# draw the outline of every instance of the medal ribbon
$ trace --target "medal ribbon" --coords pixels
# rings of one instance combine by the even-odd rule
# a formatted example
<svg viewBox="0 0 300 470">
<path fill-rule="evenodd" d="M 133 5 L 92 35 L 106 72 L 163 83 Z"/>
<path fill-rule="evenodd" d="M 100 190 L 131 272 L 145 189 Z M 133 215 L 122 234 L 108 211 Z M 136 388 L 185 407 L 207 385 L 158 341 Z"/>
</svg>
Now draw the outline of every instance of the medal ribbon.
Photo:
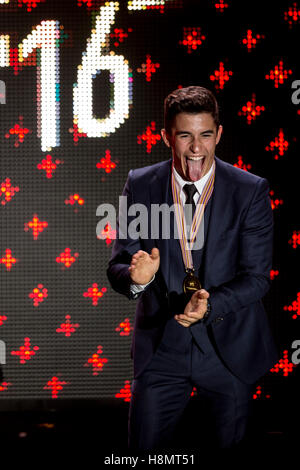
<svg viewBox="0 0 300 470">
<path fill-rule="evenodd" d="M 176 187 L 174 173 L 172 167 L 172 175 L 171 179 L 173 199 L 175 206 L 175 211 L 177 226 L 183 260 L 186 269 L 193 269 L 193 261 L 191 251 L 204 213 L 205 207 L 209 200 L 213 191 L 215 176 L 215 162 L 214 160 L 212 171 L 210 176 L 203 189 L 201 196 L 198 201 L 191 226 L 191 234 L 190 244 L 187 240 L 186 228 L 183 205 L 182 205 L 180 197 Z"/>
</svg>

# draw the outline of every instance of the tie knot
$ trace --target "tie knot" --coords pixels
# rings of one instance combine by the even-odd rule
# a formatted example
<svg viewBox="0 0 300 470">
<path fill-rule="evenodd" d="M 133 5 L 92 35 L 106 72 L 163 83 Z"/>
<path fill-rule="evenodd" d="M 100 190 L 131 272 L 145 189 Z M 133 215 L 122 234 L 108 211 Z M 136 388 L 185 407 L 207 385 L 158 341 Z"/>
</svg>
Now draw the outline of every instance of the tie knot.
<svg viewBox="0 0 300 470">
<path fill-rule="evenodd" d="M 191 204 L 195 201 L 193 201 L 193 197 L 197 191 L 196 186 L 193 184 L 185 184 L 183 187 L 183 189 L 187 197 L 186 202 L 186 204 Z"/>
</svg>

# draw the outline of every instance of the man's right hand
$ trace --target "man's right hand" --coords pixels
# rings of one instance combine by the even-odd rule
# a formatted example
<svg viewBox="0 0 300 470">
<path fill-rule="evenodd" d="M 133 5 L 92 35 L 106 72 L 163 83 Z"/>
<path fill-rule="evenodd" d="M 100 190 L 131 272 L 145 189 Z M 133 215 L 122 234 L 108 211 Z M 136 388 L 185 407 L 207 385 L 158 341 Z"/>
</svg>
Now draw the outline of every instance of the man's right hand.
<svg viewBox="0 0 300 470">
<path fill-rule="evenodd" d="M 154 275 L 158 270 L 160 262 L 160 256 L 158 248 L 153 248 L 150 255 L 146 251 L 140 250 L 132 256 L 131 263 L 129 269 L 130 275 L 133 283 L 138 284 L 146 284 L 150 282 Z"/>
</svg>

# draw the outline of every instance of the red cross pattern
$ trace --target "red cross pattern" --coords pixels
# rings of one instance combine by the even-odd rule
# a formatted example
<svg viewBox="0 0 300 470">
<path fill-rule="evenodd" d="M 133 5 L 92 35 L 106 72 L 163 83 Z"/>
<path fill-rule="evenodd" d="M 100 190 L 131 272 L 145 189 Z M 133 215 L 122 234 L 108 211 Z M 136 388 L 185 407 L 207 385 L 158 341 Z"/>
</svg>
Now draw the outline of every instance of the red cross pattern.
<svg viewBox="0 0 300 470">
<path fill-rule="evenodd" d="M 74 118 L 73 127 L 74 128 L 69 129 L 69 132 L 73 134 L 73 140 L 75 145 L 78 145 L 79 138 L 82 138 L 87 137 L 87 133 L 82 132 L 81 129 L 78 128 L 77 119 L 75 120 Z"/>
<path fill-rule="evenodd" d="M 10 385 L 11 387 L 12 383 L 4 381 L 1 383 L 0 384 L 0 392 L 3 391 L 7 390 Z"/>
<path fill-rule="evenodd" d="M 0 326 L 2 326 L 5 320 L 6 321 L 7 320 L 7 316 L 5 315 L 0 315 Z"/>
<path fill-rule="evenodd" d="M 97 353 L 95 353 L 88 359 L 87 363 L 84 364 L 84 366 L 90 366 L 91 364 L 93 371 L 93 375 L 99 375 L 99 372 L 101 372 L 104 366 L 108 361 L 108 359 L 104 357 L 100 357 L 100 353 L 101 355 L 103 351 L 101 345 L 97 345 Z"/>
<path fill-rule="evenodd" d="M 279 275 L 279 270 L 275 270 L 271 269 L 270 274 L 270 279 L 273 280 Z"/>
<path fill-rule="evenodd" d="M 141 64 L 141 68 L 137 68 L 137 72 L 141 73 L 145 73 L 147 83 L 148 82 L 150 82 L 152 77 L 152 74 L 154 74 L 160 66 L 160 64 L 158 63 L 153 63 L 151 59 L 151 55 L 147 54 L 146 57 L 146 62 Z"/>
<path fill-rule="evenodd" d="M 250 52 L 255 48 L 257 44 L 260 40 L 265 38 L 265 36 L 264 35 L 256 34 L 254 38 L 253 33 L 253 31 L 249 29 L 248 31 L 247 29 L 246 37 L 242 39 L 242 44 L 246 46 L 248 51 L 249 52 Z"/>
<path fill-rule="evenodd" d="M 290 29 L 294 24 L 299 23 L 300 17 L 300 8 L 299 8 L 297 3 L 295 1 L 288 9 L 288 10 L 284 12 L 284 20 L 288 22 Z"/>
<path fill-rule="evenodd" d="M 11 355 L 16 356 L 18 356 L 20 360 L 20 364 L 24 364 L 34 356 L 39 349 L 39 348 L 40 347 L 36 346 L 31 347 L 30 338 L 25 336 L 24 341 L 24 345 L 20 346 L 19 350 L 11 351 Z"/>
<path fill-rule="evenodd" d="M 251 164 L 247 164 L 243 162 L 243 158 L 240 154 L 237 158 L 238 160 L 236 164 L 235 162 L 233 166 L 234 166 L 238 168 L 242 169 L 246 171 L 250 170 L 252 167 L 252 165 Z"/>
<path fill-rule="evenodd" d="M 288 350 L 284 350 L 283 353 L 283 358 L 278 361 L 270 370 L 270 372 L 275 373 L 277 373 L 282 372 L 284 377 L 288 376 L 289 372 L 290 374 L 296 366 L 288 360 Z"/>
<path fill-rule="evenodd" d="M 289 143 L 285 138 L 283 130 L 284 129 L 280 129 L 278 136 L 275 137 L 273 141 L 270 141 L 270 142 L 265 148 L 266 151 L 276 152 L 275 156 L 274 154 L 274 159 L 278 161 L 279 157 L 283 156 L 286 151 L 288 150 L 289 144 Z"/>
<path fill-rule="evenodd" d="M 72 256 L 71 251 L 71 250 L 68 246 L 60 255 L 56 257 L 56 262 L 64 264 L 65 267 L 68 268 L 76 261 L 76 259 L 79 255 L 79 253 L 75 252 Z"/>
<path fill-rule="evenodd" d="M 38 215 L 34 213 L 32 220 L 26 223 L 24 223 L 24 231 L 29 232 L 27 231 L 32 230 L 32 233 L 34 240 L 37 240 L 38 236 L 43 232 L 46 227 L 48 227 L 48 222 L 39 220 Z"/>
<path fill-rule="evenodd" d="M 283 67 L 283 61 L 281 60 L 278 65 L 275 66 L 274 69 L 269 72 L 269 74 L 266 74 L 265 77 L 268 80 L 273 80 L 275 88 L 279 88 L 279 85 L 283 84 L 284 82 L 288 77 L 288 76 L 292 74 L 292 70 L 285 70 Z"/>
<path fill-rule="evenodd" d="M 116 239 L 116 230 L 113 230 L 111 225 L 109 224 L 111 223 L 108 223 L 104 226 L 106 227 L 102 230 L 100 235 L 98 235 L 98 238 L 101 239 L 105 239 L 107 246 L 108 246 L 112 243 L 113 242 L 111 241 Z"/>
<path fill-rule="evenodd" d="M 223 13 L 228 6 L 229 6 L 228 3 L 225 3 L 224 0 L 219 0 L 215 2 L 215 6 L 216 10 Z"/>
<path fill-rule="evenodd" d="M 53 177 L 53 174 L 56 170 L 59 164 L 63 164 L 64 162 L 61 160 L 57 159 L 54 161 L 53 162 L 52 157 L 49 153 L 37 166 L 38 170 L 42 170 L 45 171 L 47 179 L 48 178 L 49 179 Z"/>
<path fill-rule="evenodd" d="M 238 115 L 241 115 L 246 116 L 247 122 L 249 124 L 250 124 L 260 115 L 262 111 L 265 111 L 265 107 L 263 106 L 256 105 L 256 96 L 253 92 L 251 101 L 248 101 L 242 108 L 242 110 L 238 112 Z"/>
<path fill-rule="evenodd" d="M 218 89 L 224 89 L 224 86 L 233 74 L 233 72 L 231 71 L 226 71 L 223 62 L 219 62 L 219 69 L 215 70 L 214 74 L 210 75 L 210 80 L 217 83 L 215 83 L 215 87 L 218 91 Z"/>
<path fill-rule="evenodd" d="M 115 28 L 111 34 L 110 32 L 110 36 L 112 39 L 116 39 L 114 43 L 114 46 L 117 47 L 122 43 L 124 42 L 124 39 L 128 37 L 128 33 L 132 32 L 132 28 L 128 28 L 126 33 L 125 30 L 121 28 Z"/>
<path fill-rule="evenodd" d="M 19 261 L 18 259 L 13 257 L 11 249 L 7 248 L 5 251 L 5 256 L 1 257 L 0 260 L 0 264 L 4 264 L 5 265 L 7 270 L 10 271 L 11 267 L 17 262 Z"/>
<path fill-rule="evenodd" d="M 296 300 L 293 301 L 291 305 L 287 306 L 284 306 L 284 310 L 292 313 L 292 319 L 296 320 L 299 316 L 300 318 L 300 291 L 299 293 L 298 291 Z"/>
<path fill-rule="evenodd" d="M 58 397 L 58 393 L 62 391 L 65 385 L 69 385 L 70 382 L 63 381 L 59 380 L 59 378 L 55 376 L 53 376 L 47 383 L 43 388 L 45 390 L 51 390 L 52 398 L 55 399 Z"/>
<path fill-rule="evenodd" d="M 0 189 L 0 194 L 1 204 L 4 205 L 8 202 L 14 197 L 16 192 L 19 192 L 19 187 L 17 186 L 14 187 L 12 186 L 10 178 L 6 178 L 4 182 L 1 182 Z"/>
<path fill-rule="evenodd" d="M 300 231 L 294 231 L 291 238 L 288 242 L 288 243 L 292 245 L 292 248 L 296 249 L 300 244 Z"/>
<path fill-rule="evenodd" d="M 98 303 L 99 299 L 103 297 L 104 293 L 107 292 L 107 288 L 103 287 L 102 286 L 101 290 L 98 289 L 98 285 L 97 283 L 93 283 L 92 287 L 89 287 L 87 291 L 83 293 L 83 296 L 87 298 L 91 298 L 92 299 L 92 303 L 94 306 L 98 305 Z"/>
<path fill-rule="evenodd" d="M 137 136 L 137 143 L 139 144 L 143 144 L 141 143 L 146 142 L 146 153 L 150 153 L 152 149 L 152 146 L 156 145 L 159 140 L 161 140 L 161 138 L 160 134 L 155 134 L 152 132 L 156 130 L 156 124 L 153 120 L 150 125 L 146 127 L 146 129 L 143 133 L 143 134 Z"/>
<path fill-rule="evenodd" d="M 131 331 L 133 330 L 133 327 L 131 326 L 129 318 L 125 318 L 122 322 L 120 322 L 119 326 L 115 328 L 115 331 L 119 332 L 120 336 L 129 336 Z"/>
<path fill-rule="evenodd" d="M 59 326 L 56 330 L 57 333 L 63 333 L 66 337 L 70 337 L 72 333 L 74 333 L 76 330 L 81 325 L 78 323 L 71 323 L 71 317 L 70 315 L 66 315 L 65 318 L 65 322 L 61 323 L 60 328 Z"/>
<path fill-rule="evenodd" d="M 123 402 L 130 402 L 131 396 L 131 384 L 129 380 L 125 380 L 124 386 L 121 388 L 119 392 L 115 394 L 115 397 L 117 398 L 121 398 L 125 401 Z"/>
<path fill-rule="evenodd" d="M 109 149 L 108 148 L 105 152 L 105 157 L 102 157 L 99 162 L 96 163 L 96 167 L 99 169 L 105 169 L 103 170 L 107 173 L 111 173 L 112 170 L 116 168 L 116 163 L 112 161 L 111 160 L 111 154 Z"/>
<path fill-rule="evenodd" d="M 19 123 L 16 123 L 13 128 L 9 129 L 8 133 L 4 134 L 7 139 L 14 135 L 16 136 L 14 146 L 19 148 L 19 144 L 24 142 L 24 140 L 25 136 L 33 132 L 29 129 L 23 126 L 23 116 L 19 116 Z"/>
<path fill-rule="evenodd" d="M 28 296 L 33 299 L 33 303 L 35 307 L 38 307 L 40 303 L 42 303 L 48 296 L 48 290 L 45 288 L 44 288 L 43 284 L 38 284 L 38 286 L 33 289 L 33 290 Z"/>
<path fill-rule="evenodd" d="M 180 44 L 187 47 L 187 53 L 191 53 L 196 50 L 199 46 L 203 44 L 203 41 L 207 38 L 202 34 L 201 33 L 201 28 L 199 27 L 184 27 L 183 32 L 183 40 L 179 41 L 179 45 Z"/>
<path fill-rule="evenodd" d="M 271 206 L 274 211 L 275 209 L 279 208 L 279 206 L 283 204 L 283 200 L 282 199 L 274 198 L 274 192 L 272 189 L 269 194 L 270 194 L 271 200 Z"/>
</svg>

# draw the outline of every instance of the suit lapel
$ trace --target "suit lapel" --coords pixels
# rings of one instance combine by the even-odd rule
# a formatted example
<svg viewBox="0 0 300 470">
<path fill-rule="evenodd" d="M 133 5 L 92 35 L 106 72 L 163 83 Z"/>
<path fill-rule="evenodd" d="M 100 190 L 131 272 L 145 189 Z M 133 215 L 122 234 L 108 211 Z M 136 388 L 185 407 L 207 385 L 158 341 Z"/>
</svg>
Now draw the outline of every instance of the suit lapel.
<svg viewBox="0 0 300 470">
<path fill-rule="evenodd" d="M 203 258 L 202 262 L 203 282 L 204 288 L 208 289 L 213 283 L 213 263 L 214 255 L 217 249 L 218 240 L 220 233 L 231 207 L 231 199 L 234 188 L 230 183 L 230 180 L 227 176 L 227 169 L 225 164 L 219 158 L 215 157 L 216 167 L 214 188 L 212 196 L 212 202 L 211 211 L 207 234 L 206 242 L 204 248 Z"/>
</svg>

